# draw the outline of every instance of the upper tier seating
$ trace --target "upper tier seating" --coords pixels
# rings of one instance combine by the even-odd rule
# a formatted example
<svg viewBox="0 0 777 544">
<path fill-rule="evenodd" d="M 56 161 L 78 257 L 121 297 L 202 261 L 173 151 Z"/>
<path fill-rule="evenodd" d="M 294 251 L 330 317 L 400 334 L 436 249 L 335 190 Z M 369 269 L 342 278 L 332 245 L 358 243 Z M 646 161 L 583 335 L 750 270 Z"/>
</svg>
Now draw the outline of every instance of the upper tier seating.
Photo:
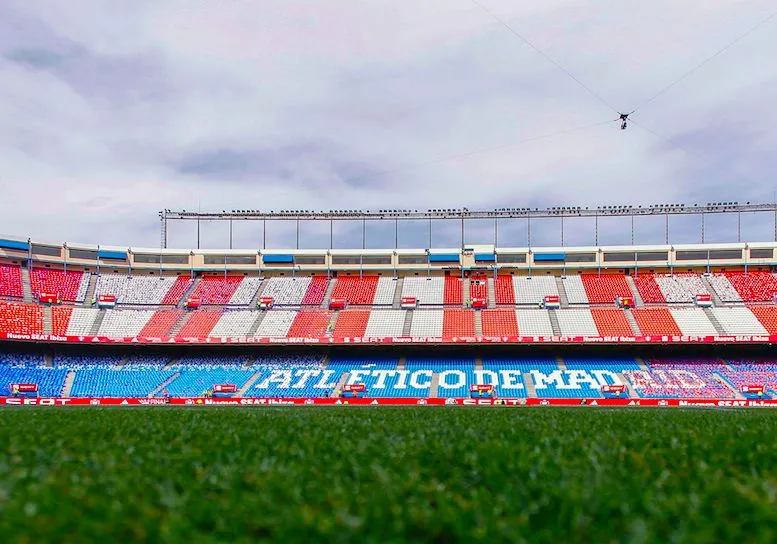
<svg viewBox="0 0 777 544">
<path fill-rule="evenodd" d="M 482 332 L 484 336 L 519 336 L 518 324 L 515 310 L 511 309 L 495 309 L 493 310 L 486 310 L 481 312 L 482 326 Z"/>
<path fill-rule="evenodd" d="M 637 308 L 632 310 L 636 322 L 643 336 L 678 336 L 682 334 L 681 330 L 678 326 L 669 310 L 665 308 Z"/>
<path fill-rule="evenodd" d="M 598 336 L 599 332 L 589 309 L 568 309 L 556 312 L 562 336 Z"/>
<path fill-rule="evenodd" d="M 388 306 L 393 304 L 398 279 L 385 277 L 381 277 L 378 281 L 375 297 L 373 301 L 373 305 L 383 305 Z"/>
<path fill-rule="evenodd" d="M 553 331 L 548 311 L 544 310 L 517 310 L 518 331 L 521 336 L 553 336 Z"/>
<path fill-rule="evenodd" d="M 191 316 L 178 333 L 177 337 L 205 337 L 209 336 L 213 328 L 221 317 L 222 313 L 215 311 L 196 311 L 191 313 Z"/>
<path fill-rule="evenodd" d="M 118 338 L 138 336 L 145 326 L 153 316 L 155 312 L 154 310 L 107 310 L 99 329 L 98 336 L 114 337 Z"/>
<path fill-rule="evenodd" d="M 588 302 L 586 291 L 581 278 L 579 275 L 562 276 L 562 282 L 567 298 L 569 304 L 587 304 Z"/>
<path fill-rule="evenodd" d="M 72 307 L 64 306 L 52 306 L 52 334 L 59 336 L 63 336 L 67 334 L 67 332 L 73 309 Z"/>
<path fill-rule="evenodd" d="M 184 276 L 177 276 L 169 291 L 164 296 L 162 300 L 162 305 L 177 305 L 191 286 L 193 281 L 190 277 Z"/>
<path fill-rule="evenodd" d="M 329 332 L 329 326 L 332 318 L 333 312 L 329 311 L 299 311 L 287 333 L 288 337 L 293 338 L 320 338 L 326 336 Z"/>
<path fill-rule="evenodd" d="M 50 269 L 34 267 L 31 271 L 30 278 L 32 292 L 34 299 L 38 301 L 40 293 L 45 293 L 58 295 L 61 301 L 77 302 L 81 303 L 85 299 L 88 288 L 90 275 L 79 271 Z"/>
<path fill-rule="evenodd" d="M 480 275 L 470 277 L 470 298 L 472 299 L 479 298 L 488 300 L 488 280 L 487 276 Z"/>
<path fill-rule="evenodd" d="M 742 302 L 742 298 L 726 276 L 722 274 L 711 274 L 708 278 L 710 284 L 722 302 Z"/>
<path fill-rule="evenodd" d="M 266 314 L 262 320 L 255 334 L 258 337 L 287 337 L 290 328 L 296 317 L 298 312 L 286 310 L 274 310 Z"/>
<path fill-rule="evenodd" d="M 443 303 L 446 305 L 457 305 L 461 306 L 463 301 L 463 291 L 462 278 L 457 276 L 446 276 L 444 280 L 444 292 Z"/>
<path fill-rule="evenodd" d="M 371 305 L 374 301 L 377 289 L 379 276 L 365 276 L 361 278 L 357 277 L 344 276 L 337 279 L 332 294 L 332 298 L 341 298 L 346 300 L 349 305 Z"/>
<path fill-rule="evenodd" d="M 370 316 L 370 310 L 346 310 L 339 313 L 334 331 L 333 336 L 337 338 L 357 338 L 364 337 Z"/>
<path fill-rule="evenodd" d="M 29 334 L 43 334 L 43 307 L 36 305 L 0 302 L 0 332 L 6 333 Z"/>
<path fill-rule="evenodd" d="M 614 304 L 616 297 L 631 297 L 632 293 L 625 276 L 621 274 L 584 274 L 580 276 L 585 290 L 589 304 Z"/>
<path fill-rule="evenodd" d="M 382 309 L 371 311 L 364 334 L 365 337 L 397 337 L 402 336 L 404 324 L 407 312 L 404 310 L 396 310 Z"/>
<path fill-rule="evenodd" d="M 512 276 L 498 275 L 494 283 L 495 295 L 495 300 L 497 305 L 507 304 L 511 305 L 515 305 L 515 292 L 514 292 Z"/>
<path fill-rule="evenodd" d="M 755 306 L 750 308 L 751 311 L 768 332 L 768 334 L 773 335 L 777 334 L 777 307 L 771 306 Z"/>
<path fill-rule="evenodd" d="M 298 277 L 294 278 L 274 277 L 268 279 L 265 287 L 262 293 L 262 297 L 272 297 L 275 305 L 297 306 L 301 304 L 311 283 L 311 277 Z"/>
<path fill-rule="evenodd" d="M 162 310 L 156 312 L 141 331 L 139 335 L 143 337 L 164 337 L 169 336 L 170 331 L 174 326 L 181 319 L 184 314 L 183 310 Z"/>
<path fill-rule="evenodd" d="M 600 336 L 634 336 L 634 333 L 624 311 L 617 308 L 594 308 L 590 310 Z"/>
<path fill-rule="evenodd" d="M 444 300 L 444 279 L 441 277 L 429 277 L 413 276 L 404 278 L 402 293 L 402 297 L 415 297 L 420 305 L 442 305 Z"/>
<path fill-rule="evenodd" d="M 634 277 L 635 282 L 642 298 L 645 303 L 694 303 L 694 296 L 698 294 L 708 294 L 709 290 L 704 283 L 699 275 L 692 273 L 680 273 L 678 274 L 641 274 Z"/>
<path fill-rule="evenodd" d="M 444 310 L 442 336 L 447 338 L 454 337 L 475 337 L 475 313 L 473 310 L 451 309 L 449 310 Z"/>
<path fill-rule="evenodd" d="M 97 318 L 99 314 L 99 310 L 92 308 L 74 308 L 71 315 L 67 330 L 67 335 L 72 336 L 82 336 L 90 334 Z"/>
<path fill-rule="evenodd" d="M 210 336 L 217 337 L 243 337 L 248 336 L 251 329 L 255 322 L 259 317 L 259 312 L 247 310 L 232 310 L 224 312 L 210 332 Z"/>
<path fill-rule="evenodd" d="M 714 336 L 718 334 L 714 326 L 702 309 L 698 308 L 672 308 L 669 310 L 683 335 L 692 336 Z"/>
<path fill-rule="evenodd" d="M 146 305 L 159 305 L 165 302 L 172 288 L 182 281 L 174 277 L 144 276 L 124 276 L 108 274 L 98 275 L 95 293 L 95 297 L 102 295 L 115 295 L 117 304 Z"/>
<path fill-rule="evenodd" d="M 229 300 L 229 305 L 234 305 L 245 306 L 250 305 L 257 293 L 262 282 L 262 279 L 258 277 L 244 277 L 237 287 Z"/>
<path fill-rule="evenodd" d="M 724 273 L 726 277 L 738 293 L 741 299 L 747 302 L 772 301 L 777 292 L 777 278 L 773 273 L 758 271 L 751 271 L 747 273 L 741 272 L 728 272 Z"/>
<path fill-rule="evenodd" d="M 529 304 L 536 305 L 544 300 L 544 296 L 558 296 L 559 294 L 555 277 L 548 275 L 541 275 L 539 276 L 513 276 L 513 283 L 514 299 L 516 304 Z"/>
<path fill-rule="evenodd" d="M 0 264 L 0 297 L 6 297 L 23 298 L 23 286 L 20 266 L 16 265 Z"/>
<path fill-rule="evenodd" d="M 324 299 L 328 286 L 329 282 L 328 278 L 321 276 L 313 276 L 311 281 L 302 299 L 301 304 L 304 305 L 311 305 L 320 306 Z"/>
<path fill-rule="evenodd" d="M 729 307 L 725 308 L 712 308 L 712 313 L 728 335 L 766 335 L 768 332 L 755 315 L 747 307 Z"/>
<path fill-rule="evenodd" d="M 200 299 L 200 303 L 204 305 L 224 305 L 229 304 L 238 287 L 244 279 L 243 276 L 226 276 L 222 275 L 212 276 L 208 275 L 201 278 L 199 283 L 195 288 L 191 296 Z M 256 291 L 250 294 L 246 304 L 248 304 Z M 248 294 L 244 292 L 242 295 L 244 297 Z M 258 282 L 256 287 L 258 290 Z"/>
<path fill-rule="evenodd" d="M 411 327 L 411 336 L 416 337 L 441 337 L 443 333 L 444 310 L 417 310 L 413 312 Z"/>
</svg>

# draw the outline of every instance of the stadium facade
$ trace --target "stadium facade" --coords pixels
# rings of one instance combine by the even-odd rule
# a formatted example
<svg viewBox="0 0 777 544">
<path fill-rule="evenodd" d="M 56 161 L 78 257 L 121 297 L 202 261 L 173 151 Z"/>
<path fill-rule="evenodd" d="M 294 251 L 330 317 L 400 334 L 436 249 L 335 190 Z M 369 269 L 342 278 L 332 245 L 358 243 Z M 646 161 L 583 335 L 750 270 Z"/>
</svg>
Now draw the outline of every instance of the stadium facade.
<svg viewBox="0 0 777 544">
<path fill-rule="evenodd" d="M 770 405 L 777 390 L 777 361 L 769 361 L 767 348 L 777 340 L 776 242 L 753 243 L 591 247 L 500 247 L 484 244 L 445 249 L 327 250 L 200 250 L 148 249 L 47 243 L 5 236 L 0 241 L 0 337 L 3 341 L 0 385 L 10 391 L 3 404 L 86 404 L 178 402 L 192 404 L 350 403 L 493 404 L 678 404 Z"/>
</svg>

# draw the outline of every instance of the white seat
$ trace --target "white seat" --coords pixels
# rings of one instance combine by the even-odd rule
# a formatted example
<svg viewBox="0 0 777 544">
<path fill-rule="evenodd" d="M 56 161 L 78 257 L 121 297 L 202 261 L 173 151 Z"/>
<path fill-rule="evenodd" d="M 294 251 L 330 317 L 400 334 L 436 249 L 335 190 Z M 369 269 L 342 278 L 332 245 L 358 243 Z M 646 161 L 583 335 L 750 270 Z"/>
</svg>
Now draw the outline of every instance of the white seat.
<svg viewBox="0 0 777 544">
<path fill-rule="evenodd" d="M 718 334 L 716 329 L 703 310 L 699 308 L 670 308 L 669 310 L 683 335 L 688 336 L 714 336 Z"/>
<path fill-rule="evenodd" d="M 513 276 L 513 286 L 516 304 L 537 304 L 543 301 L 545 296 L 558 296 L 559 294 L 555 277 L 551 276 L 533 276 L 529 277 L 519 276 Z"/>
<path fill-rule="evenodd" d="M 300 305 L 311 282 L 311 277 L 287 278 L 274 277 L 267 280 L 267 284 L 262 293 L 263 297 L 273 297 L 275 305 L 285 305 L 296 306 Z"/>
<path fill-rule="evenodd" d="M 123 276 L 106 274 L 98 276 L 95 292 L 95 296 L 104 295 L 116 295 L 116 304 L 149 305 L 159 305 L 176 281 L 176 277 L 140 276 Z"/>
<path fill-rule="evenodd" d="M 267 313 L 260 324 L 255 335 L 258 337 L 286 337 L 293 322 L 297 315 L 297 312 L 288 310 L 272 310 Z"/>
<path fill-rule="evenodd" d="M 699 276 L 695 274 L 680 274 L 676 275 L 666 274 L 656 274 L 654 278 L 660 289 L 667 303 L 689 303 L 694 302 L 694 296 L 698 294 L 708 294 L 709 290 Z"/>
<path fill-rule="evenodd" d="M 89 308 L 74 308 L 71 315 L 67 330 L 67 336 L 81 336 L 90 334 L 99 313 L 99 309 Z"/>
<path fill-rule="evenodd" d="M 416 298 L 419 305 L 443 305 L 444 297 L 444 278 L 436 276 L 434 277 L 420 277 L 412 276 L 404 279 L 402 293 L 402 297 L 411 297 Z"/>
<path fill-rule="evenodd" d="M 562 335 L 569 336 L 599 336 L 598 328 L 589 309 L 567 309 L 555 311 L 560 329 Z"/>
<path fill-rule="evenodd" d="M 406 314 L 406 310 L 374 310 L 370 312 L 364 336 L 369 337 L 395 337 L 402 336 Z"/>
<path fill-rule="evenodd" d="M 393 304 L 394 296 L 397 284 L 395 279 L 384 277 L 380 277 L 378 281 L 375 296 L 373 301 L 373 305 L 389 305 Z"/>
<path fill-rule="evenodd" d="M 244 277 L 230 298 L 229 305 L 249 305 L 256 294 L 262 282 L 262 279 L 258 277 Z"/>
<path fill-rule="evenodd" d="M 233 311 L 225 311 L 209 334 L 212 337 L 242 337 L 247 336 L 251 328 L 260 315 L 259 311 L 239 310 Z"/>
<path fill-rule="evenodd" d="M 99 329 L 98 335 L 118 338 L 138 336 L 142 330 L 155 313 L 155 310 L 136 310 L 128 309 L 126 310 L 107 310 Z"/>
<path fill-rule="evenodd" d="M 745 307 L 733 307 L 731 308 L 712 308 L 712 312 L 726 333 L 734 335 L 768 335 L 767 331 L 750 309 Z"/>
<path fill-rule="evenodd" d="M 433 310 L 414 310 L 411 325 L 411 336 L 418 337 L 441 337 L 443 330 L 444 311 L 435 309 Z"/>
<path fill-rule="evenodd" d="M 742 298 L 726 276 L 721 274 L 713 274 L 708 278 L 710 283 L 720 299 L 725 302 L 742 302 Z"/>
<path fill-rule="evenodd" d="M 589 302 L 581 277 L 577 275 L 572 275 L 562 278 L 563 285 L 567 297 L 567 301 L 571 304 L 586 304 Z"/>
<path fill-rule="evenodd" d="M 517 310 L 516 313 L 519 335 L 526 336 L 553 336 L 553 331 L 548 310 Z"/>
</svg>

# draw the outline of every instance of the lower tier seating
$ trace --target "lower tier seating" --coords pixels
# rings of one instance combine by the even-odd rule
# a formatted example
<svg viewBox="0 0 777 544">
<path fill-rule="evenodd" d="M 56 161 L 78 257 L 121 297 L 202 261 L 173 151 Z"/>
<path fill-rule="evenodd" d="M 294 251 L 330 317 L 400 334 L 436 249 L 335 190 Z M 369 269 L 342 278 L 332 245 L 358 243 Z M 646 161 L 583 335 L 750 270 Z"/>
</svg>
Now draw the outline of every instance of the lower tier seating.
<svg viewBox="0 0 777 544">
<path fill-rule="evenodd" d="M 665 308 L 638 308 L 631 311 L 643 336 L 678 336 L 682 334 L 681 331 L 669 310 Z"/>
</svg>

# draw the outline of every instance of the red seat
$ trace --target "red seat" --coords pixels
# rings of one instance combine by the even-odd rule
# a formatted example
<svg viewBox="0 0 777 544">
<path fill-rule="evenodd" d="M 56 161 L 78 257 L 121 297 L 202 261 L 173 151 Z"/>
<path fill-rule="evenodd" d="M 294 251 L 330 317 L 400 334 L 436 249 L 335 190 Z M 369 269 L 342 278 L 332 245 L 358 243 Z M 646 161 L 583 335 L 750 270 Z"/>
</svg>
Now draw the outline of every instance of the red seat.
<svg viewBox="0 0 777 544">
<path fill-rule="evenodd" d="M 601 275 L 593 274 L 581 274 L 581 278 L 588 300 L 590 304 L 614 304 L 616 298 L 620 296 L 625 297 L 631 297 L 632 294 L 625 276 L 621 274 L 605 274 Z"/>
<path fill-rule="evenodd" d="M 193 292 L 191 297 L 199 297 L 202 305 L 221 305 L 228 304 L 232 296 L 239 285 L 243 281 L 243 276 L 220 276 L 204 276 Z"/>
<path fill-rule="evenodd" d="M 495 282 L 495 300 L 497 305 L 506 304 L 515 305 L 515 296 L 512 276 L 499 275 Z"/>
<path fill-rule="evenodd" d="M 777 335 L 777 307 L 771 306 L 752 306 L 750 309 L 770 335 Z"/>
<path fill-rule="evenodd" d="M 156 312 L 146 324 L 140 332 L 138 336 L 155 338 L 168 336 L 170 331 L 185 313 L 181 310 L 162 310 Z"/>
<path fill-rule="evenodd" d="M 52 333 L 55 335 L 64 336 L 66 335 L 73 309 L 72 307 L 62 306 L 54 306 L 52 309 Z"/>
<path fill-rule="evenodd" d="M 668 309 L 664 308 L 638 308 L 632 310 L 636 322 L 643 336 L 648 336 L 681 335 L 681 331 Z"/>
<path fill-rule="evenodd" d="M 334 331 L 333 336 L 340 338 L 348 337 L 353 338 L 360 338 L 364 336 L 370 315 L 370 310 L 346 310 L 339 313 Z"/>
<path fill-rule="evenodd" d="M 461 336 L 470 337 L 475 336 L 475 319 L 474 310 L 468 310 L 460 309 L 452 310 L 445 309 L 443 317 L 443 330 L 442 335 L 447 338 Z"/>
<path fill-rule="evenodd" d="M 772 273 L 756 271 L 745 274 L 744 272 L 726 272 L 725 276 L 740 295 L 743 301 L 749 302 L 768 301 L 772 301 L 777 292 L 777 279 Z"/>
<path fill-rule="evenodd" d="M 43 334 L 43 310 L 42 306 L 30 304 L 21 304 L 0 302 L 0 332 L 20 334 Z"/>
<path fill-rule="evenodd" d="M 203 338 L 209 336 L 213 328 L 223 314 L 216 311 L 195 311 L 177 335 L 180 337 L 196 337 Z"/>
<path fill-rule="evenodd" d="M 377 288 L 379 278 L 377 276 L 353 277 L 344 276 L 337 279 L 332 294 L 332 298 L 343 298 L 351 305 L 371 305 L 374 300 Z"/>
<path fill-rule="evenodd" d="M 19 298 L 23 298 L 23 288 L 21 271 L 21 267 L 17 265 L 0 264 L 0 296 Z"/>
<path fill-rule="evenodd" d="M 472 276 L 470 283 L 470 298 L 472 299 L 479 298 L 488 300 L 488 280 L 487 276 L 482 275 L 480 276 Z"/>
<path fill-rule="evenodd" d="M 461 306 L 463 302 L 463 295 L 462 278 L 455 276 L 446 276 L 444 283 L 444 290 L 443 305 L 457 305 Z"/>
<path fill-rule="evenodd" d="M 37 301 L 41 292 L 59 295 L 60 299 L 64 301 L 77 301 L 80 286 L 84 275 L 82 271 L 67 271 L 54 269 L 36 268 L 32 268 L 30 275 L 31 288 L 34 297 Z"/>
<path fill-rule="evenodd" d="M 591 313 L 598 330 L 600 336 L 634 336 L 634 333 L 623 310 L 616 308 L 592 308 Z"/>
<path fill-rule="evenodd" d="M 653 274 L 640 274 L 633 278 L 640 294 L 645 303 L 665 303 L 666 301 L 665 297 L 658 284 Z"/>
<path fill-rule="evenodd" d="M 186 276 L 178 276 L 175 282 L 163 299 L 162 304 L 165 305 L 177 305 L 181 300 L 183 296 L 190 287 L 192 281 L 190 277 Z"/>
<path fill-rule="evenodd" d="M 482 331 L 484 336 L 518 336 L 519 332 L 516 314 L 515 310 L 511 309 L 495 309 L 493 310 L 485 310 L 481 312 L 482 324 Z"/>
<path fill-rule="evenodd" d="M 320 306 L 324 299 L 328 285 L 329 280 L 324 276 L 313 276 L 304 296 L 301 302 L 302 305 L 311 305 Z"/>
<path fill-rule="evenodd" d="M 332 315 L 331 311 L 300 311 L 296 316 L 289 330 L 287 337 L 292 338 L 320 338 L 326 336 Z"/>
</svg>

